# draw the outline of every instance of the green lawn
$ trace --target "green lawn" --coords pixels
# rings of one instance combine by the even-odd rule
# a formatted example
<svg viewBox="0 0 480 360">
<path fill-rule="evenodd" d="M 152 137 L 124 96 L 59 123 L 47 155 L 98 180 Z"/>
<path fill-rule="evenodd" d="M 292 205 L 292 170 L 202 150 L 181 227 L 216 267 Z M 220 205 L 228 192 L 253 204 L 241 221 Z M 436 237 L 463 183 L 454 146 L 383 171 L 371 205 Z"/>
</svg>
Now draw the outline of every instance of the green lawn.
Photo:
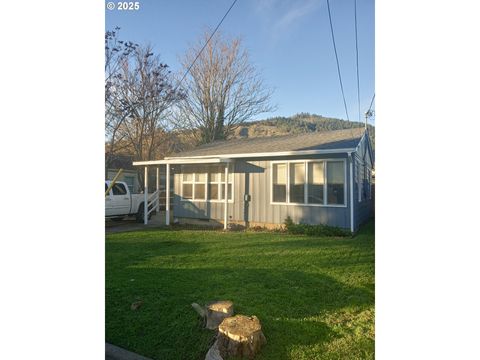
<svg viewBox="0 0 480 360">
<path fill-rule="evenodd" d="M 233 300 L 236 314 L 255 315 L 260 319 L 268 342 L 257 359 L 374 359 L 374 222 L 363 227 L 354 238 L 322 238 L 271 233 L 203 231 L 195 230 L 155 230 L 110 234 L 106 238 L 106 341 L 154 359 L 203 359 L 215 333 L 201 328 L 197 313 L 189 306 L 193 302 L 203 304 L 212 300 Z M 144 303 L 136 312 L 130 309 L 131 304 L 140 298 Z"/>
</svg>

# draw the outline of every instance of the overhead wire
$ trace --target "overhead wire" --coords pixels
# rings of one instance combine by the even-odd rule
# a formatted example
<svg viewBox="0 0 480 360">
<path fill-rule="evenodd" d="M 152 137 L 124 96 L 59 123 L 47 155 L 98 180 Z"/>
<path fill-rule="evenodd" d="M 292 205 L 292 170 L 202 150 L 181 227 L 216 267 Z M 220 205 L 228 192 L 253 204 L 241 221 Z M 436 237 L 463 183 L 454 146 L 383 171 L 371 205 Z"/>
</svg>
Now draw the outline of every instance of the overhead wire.
<svg viewBox="0 0 480 360">
<path fill-rule="evenodd" d="M 359 61 L 358 40 L 357 19 L 357 0 L 354 0 L 355 28 L 355 40 L 356 62 L 356 68 L 357 86 L 357 90 L 358 112 L 358 119 L 360 123 L 361 121 L 360 98 L 360 88 L 359 67 Z"/>
<path fill-rule="evenodd" d="M 189 67 L 188 67 L 180 81 L 178 83 L 175 89 L 175 92 L 186 77 L 200 56 L 203 51 L 209 43 L 229 13 L 238 0 L 234 0 L 220 21 L 217 25 L 212 33 L 206 42 L 198 53 L 193 61 Z"/>
<path fill-rule="evenodd" d="M 370 112 L 375 98 L 375 93 L 374 93 L 370 104 L 369 108 L 367 112 Z"/>
<path fill-rule="evenodd" d="M 349 118 L 346 101 L 345 96 L 341 74 L 339 63 L 338 54 L 337 52 L 335 39 L 331 15 L 329 0 L 327 0 L 327 5 L 329 20 L 332 39 L 336 61 L 337 67 L 337 71 L 341 89 L 346 116 L 348 121 L 350 121 Z"/>
</svg>

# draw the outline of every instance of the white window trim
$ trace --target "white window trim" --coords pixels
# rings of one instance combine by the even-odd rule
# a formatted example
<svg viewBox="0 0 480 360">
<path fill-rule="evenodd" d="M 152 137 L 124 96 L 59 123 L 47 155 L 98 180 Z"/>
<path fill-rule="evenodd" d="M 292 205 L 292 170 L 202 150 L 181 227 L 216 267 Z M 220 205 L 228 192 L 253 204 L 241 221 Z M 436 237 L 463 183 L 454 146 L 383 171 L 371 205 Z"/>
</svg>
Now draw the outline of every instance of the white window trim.
<svg viewBox="0 0 480 360">
<path fill-rule="evenodd" d="M 226 202 L 222 199 L 223 200 L 214 199 L 210 199 L 209 188 L 208 184 L 210 183 L 210 177 L 208 172 L 200 174 L 205 174 L 205 183 L 201 182 L 195 182 L 195 175 L 200 173 L 192 172 L 193 177 L 193 181 L 184 181 L 183 178 L 183 172 L 179 173 L 180 177 L 180 192 L 181 202 L 203 202 L 222 203 Z M 195 199 L 195 184 L 205 184 L 205 193 L 206 199 Z M 192 184 L 192 199 L 188 199 L 184 198 L 183 193 L 183 183 L 188 184 Z M 229 174 L 232 173 L 232 182 L 231 180 L 232 188 L 232 199 L 228 199 L 228 203 L 234 203 L 235 175 L 231 168 L 229 166 Z M 213 184 L 223 185 L 225 182 L 219 181 L 221 182 L 213 182 Z M 222 175 L 222 172 L 217 173 Z M 227 178 L 227 184 L 229 183 Z M 221 191 L 220 187 L 218 191 Z"/>
<path fill-rule="evenodd" d="M 287 160 L 280 160 L 270 161 L 270 205 L 276 205 L 300 206 L 313 207 L 326 207 L 347 208 L 347 160 L 343 158 L 329 158 L 327 159 L 309 159 Z M 308 201 L 308 163 L 313 162 L 319 162 L 322 161 L 324 165 L 324 204 L 310 204 L 305 201 L 305 203 L 293 203 L 289 201 L 290 199 L 290 163 L 305 163 L 305 186 L 304 199 Z M 333 162 L 343 162 L 344 166 L 344 204 L 327 204 L 327 166 L 326 164 L 328 161 Z M 286 197 L 286 202 L 273 202 L 273 168 L 275 163 L 287 164 L 286 169 L 287 180 Z"/>
<path fill-rule="evenodd" d="M 181 201 L 198 202 L 205 202 L 208 197 L 207 191 L 208 189 L 207 182 L 208 184 L 208 174 L 206 173 L 191 173 L 192 175 L 192 181 L 185 181 L 183 177 L 184 173 L 180 173 L 181 183 Z M 195 185 L 201 185 L 199 184 L 203 184 L 205 189 L 204 191 L 205 195 L 205 199 L 196 199 L 195 192 Z M 192 186 L 192 199 L 188 199 L 184 198 L 183 193 L 183 185 L 185 184 L 191 184 Z M 196 181 L 195 178 L 197 174 L 204 174 L 205 176 L 205 182 Z"/>
<path fill-rule="evenodd" d="M 219 195 L 221 194 L 223 185 L 227 182 L 227 187 L 231 182 L 232 186 L 232 191 L 228 193 L 229 197 L 231 192 L 232 199 L 227 200 L 230 204 L 234 202 L 234 181 L 235 177 L 234 172 L 231 171 L 231 168 L 229 168 L 229 176 L 231 175 L 233 180 L 229 183 L 227 178 L 225 183 L 225 181 L 214 182 L 210 182 L 210 176 L 208 176 L 208 184 L 215 184 L 219 185 Z M 207 196 L 208 202 L 219 203 L 223 203 L 226 201 L 223 199 L 210 199 L 210 195 L 208 192 Z M 222 173 L 224 177 L 224 172 L 219 172 L 220 178 L 221 180 Z"/>
</svg>

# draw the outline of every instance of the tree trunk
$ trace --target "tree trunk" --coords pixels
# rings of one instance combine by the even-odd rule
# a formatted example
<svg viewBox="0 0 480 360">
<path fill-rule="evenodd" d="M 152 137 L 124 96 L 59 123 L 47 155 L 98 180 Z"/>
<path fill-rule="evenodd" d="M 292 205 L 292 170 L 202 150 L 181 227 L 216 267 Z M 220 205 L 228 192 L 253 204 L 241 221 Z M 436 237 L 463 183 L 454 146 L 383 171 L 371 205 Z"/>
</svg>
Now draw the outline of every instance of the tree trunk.
<svg viewBox="0 0 480 360">
<path fill-rule="evenodd" d="M 242 315 L 238 315 L 232 317 L 226 318 L 219 326 L 216 344 L 222 358 L 235 357 L 246 357 L 250 359 L 253 359 L 263 345 L 266 344 L 266 339 L 261 329 L 261 324 L 256 316 L 249 317 Z"/>
</svg>

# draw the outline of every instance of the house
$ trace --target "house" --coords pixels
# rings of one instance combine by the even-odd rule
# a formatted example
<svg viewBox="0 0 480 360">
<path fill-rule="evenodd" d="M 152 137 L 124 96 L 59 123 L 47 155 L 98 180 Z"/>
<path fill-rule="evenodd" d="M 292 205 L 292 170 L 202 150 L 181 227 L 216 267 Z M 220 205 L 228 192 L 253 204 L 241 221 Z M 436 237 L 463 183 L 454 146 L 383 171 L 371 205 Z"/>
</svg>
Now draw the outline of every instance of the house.
<svg viewBox="0 0 480 360">
<path fill-rule="evenodd" d="M 254 138 L 245 138 L 211 143 L 156 161 L 134 162 L 135 166 L 144 166 L 146 175 L 149 167 L 165 165 L 167 174 L 173 173 L 174 209 L 173 217 L 180 222 L 198 221 L 221 224 L 226 228 L 229 223 L 255 226 L 278 227 L 289 217 L 296 223 L 325 224 L 356 231 L 360 224 L 372 216 L 373 206 L 371 180 L 374 161 L 372 146 L 367 131 L 362 128 L 350 129 L 294 135 Z M 170 204 L 166 203 L 168 225 L 170 220 Z"/>
</svg>

